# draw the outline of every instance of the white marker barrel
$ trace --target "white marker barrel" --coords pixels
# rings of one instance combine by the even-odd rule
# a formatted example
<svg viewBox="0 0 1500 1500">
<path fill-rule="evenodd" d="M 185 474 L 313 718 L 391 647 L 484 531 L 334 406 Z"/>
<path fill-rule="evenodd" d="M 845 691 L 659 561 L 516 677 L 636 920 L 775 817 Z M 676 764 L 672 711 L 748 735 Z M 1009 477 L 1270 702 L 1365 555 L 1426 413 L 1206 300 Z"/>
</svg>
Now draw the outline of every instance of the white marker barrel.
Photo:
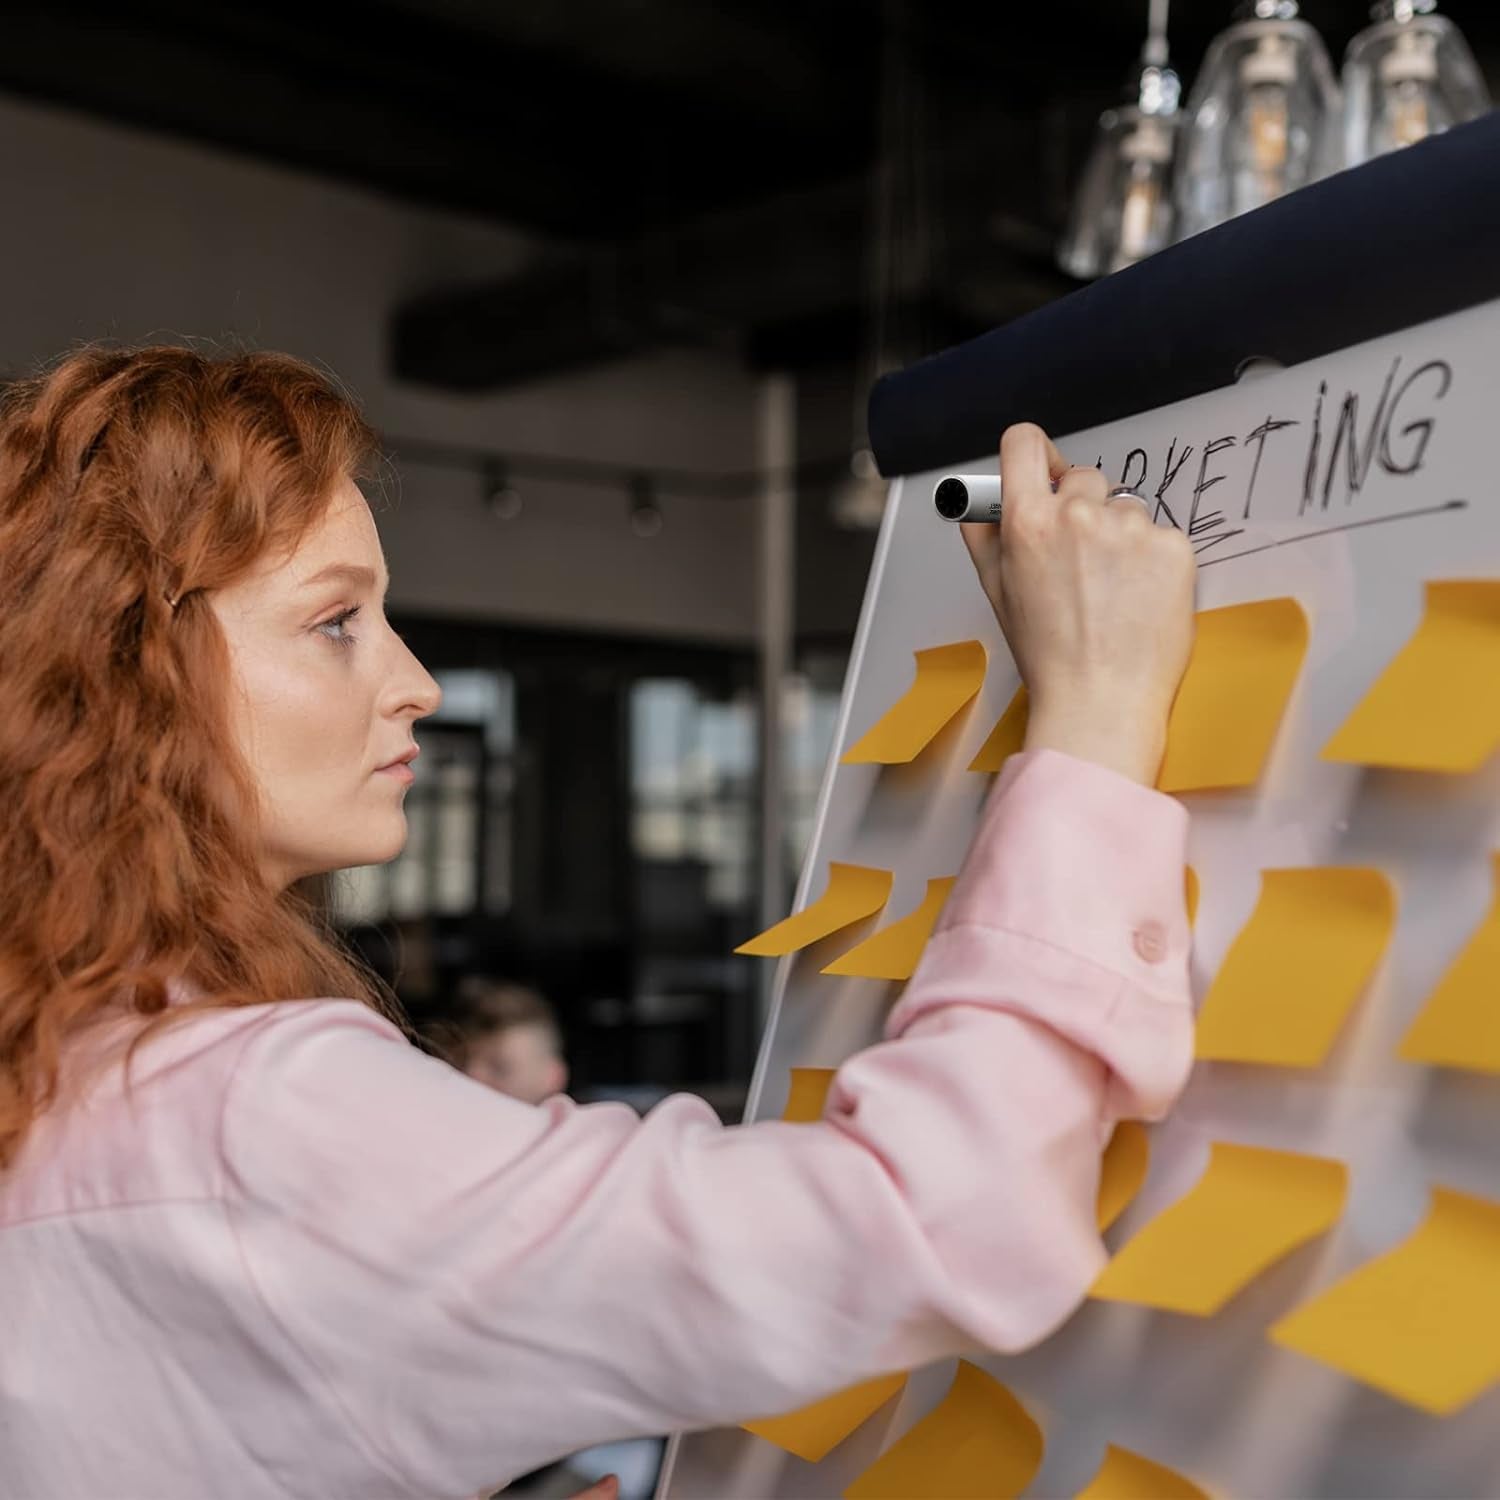
<svg viewBox="0 0 1500 1500">
<path fill-rule="evenodd" d="M 948 475 L 938 481 L 933 492 L 934 507 L 942 519 L 953 522 L 999 522 L 1001 515 L 1001 478 L 997 475 Z"/>
</svg>

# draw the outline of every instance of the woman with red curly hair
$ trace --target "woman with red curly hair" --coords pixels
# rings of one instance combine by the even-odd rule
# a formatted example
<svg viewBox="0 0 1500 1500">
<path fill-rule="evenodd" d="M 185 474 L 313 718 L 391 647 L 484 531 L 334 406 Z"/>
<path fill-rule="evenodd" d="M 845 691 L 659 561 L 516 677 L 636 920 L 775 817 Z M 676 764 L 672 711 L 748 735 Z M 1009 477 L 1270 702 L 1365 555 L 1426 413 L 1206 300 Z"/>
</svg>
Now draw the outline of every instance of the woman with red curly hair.
<svg viewBox="0 0 1500 1500">
<path fill-rule="evenodd" d="M 1069 470 L 1037 428 L 1011 428 L 1002 444 L 1005 518 L 965 536 L 1032 693 L 1028 747 L 1001 774 L 941 923 L 879 1044 L 844 1062 L 820 1123 L 722 1128 L 700 1100 L 672 1099 L 641 1121 L 621 1106 L 527 1105 L 484 1088 L 410 1046 L 390 1003 L 320 925 L 298 888 L 306 876 L 391 858 L 401 848 L 415 724 L 438 705 L 438 688 L 385 621 L 386 564 L 359 481 L 376 454 L 372 433 L 332 381 L 289 357 L 85 350 L 6 394 L 0 424 L 0 1438 L 0 1490 L 21 1497 L 464 1497 L 589 1443 L 776 1414 L 871 1376 L 978 1349 L 1015 1350 L 1042 1338 L 1073 1310 L 1103 1261 L 1092 1209 L 1102 1142 L 1121 1115 L 1159 1116 L 1181 1086 L 1189 1056 L 1182 809 L 1150 789 L 1190 641 L 1194 569 L 1187 545 L 1089 470 Z"/>
</svg>

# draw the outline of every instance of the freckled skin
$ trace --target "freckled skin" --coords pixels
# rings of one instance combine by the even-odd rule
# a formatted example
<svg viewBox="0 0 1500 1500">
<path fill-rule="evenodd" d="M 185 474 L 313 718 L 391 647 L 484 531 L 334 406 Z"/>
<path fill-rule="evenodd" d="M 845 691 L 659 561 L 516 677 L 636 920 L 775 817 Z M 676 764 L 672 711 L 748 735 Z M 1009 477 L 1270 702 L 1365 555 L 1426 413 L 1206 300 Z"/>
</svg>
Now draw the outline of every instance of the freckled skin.
<svg viewBox="0 0 1500 1500">
<path fill-rule="evenodd" d="M 387 573 L 373 516 L 357 485 L 346 480 L 335 494 L 325 516 L 291 555 L 267 558 L 250 575 L 209 598 L 229 645 L 232 666 L 231 723 L 238 744 L 257 781 L 262 800 L 261 859 L 268 880 L 281 887 L 307 875 L 387 861 L 399 853 L 406 839 L 405 780 L 378 769 L 410 749 L 415 721 L 436 711 L 441 695 L 438 686 L 391 628 L 383 610 Z M 366 571 L 363 577 L 336 575 L 312 582 L 328 566 Z"/>
</svg>

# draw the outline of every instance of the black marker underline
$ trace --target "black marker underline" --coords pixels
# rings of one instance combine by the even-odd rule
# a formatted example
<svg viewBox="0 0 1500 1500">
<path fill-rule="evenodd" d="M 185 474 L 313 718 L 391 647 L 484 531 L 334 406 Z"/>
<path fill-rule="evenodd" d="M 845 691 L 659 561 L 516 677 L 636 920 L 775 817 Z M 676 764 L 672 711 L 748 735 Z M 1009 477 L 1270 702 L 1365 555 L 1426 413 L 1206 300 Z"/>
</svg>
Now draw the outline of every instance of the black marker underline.
<svg viewBox="0 0 1500 1500">
<path fill-rule="evenodd" d="M 1382 516 L 1368 518 L 1336 526 L 1298 534 L 1254 547 L 1208 559 L 1197 564 L 1200 569 L 1239 558 L 1329 535 L 1370 526 L 1466 508 L 1468 502 L 1463 499 L 1453 499 L 1433 506 Z"/>
</svg>

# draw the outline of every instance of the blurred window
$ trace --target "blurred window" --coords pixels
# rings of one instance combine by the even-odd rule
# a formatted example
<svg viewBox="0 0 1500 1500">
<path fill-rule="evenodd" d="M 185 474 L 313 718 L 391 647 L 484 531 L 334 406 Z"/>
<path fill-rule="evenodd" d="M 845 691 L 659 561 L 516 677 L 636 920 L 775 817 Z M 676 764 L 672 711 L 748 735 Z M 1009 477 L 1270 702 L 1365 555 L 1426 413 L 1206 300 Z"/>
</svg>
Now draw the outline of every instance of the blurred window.
<svg viewBox="0 0 1500 1500">
<path fill-rule="evenodd" d="M 738 910 L 752 898 L 756 852 L 755 810 L 757 793 L 756 706 L 753 696 L 744 691 L 725 701 L 706 695 L 699 685 L 685 678 L 644 678 L 633 684 L 630 695 L 632 846 L 637 859 L 653 866 L 690 865 L 703 870 L 702 897 L 707 906 L 721 912 Z"/>
<path fill-rule="evenodd" d="M 511 908 L 513 881 L 513 819 L 516 737 L 514 681 L 506 671 L 469 669 L 434 672 L 445 696 L 441 708 L 417 729 L 422 754 L 416 766 L 417 779 L 405 796 L 409 838 L 403 852 L 391 863 L 345 871 L 334 883 L 334 913 L 347 926 L 434 916 L 503 915 Z"/>
</svg>

